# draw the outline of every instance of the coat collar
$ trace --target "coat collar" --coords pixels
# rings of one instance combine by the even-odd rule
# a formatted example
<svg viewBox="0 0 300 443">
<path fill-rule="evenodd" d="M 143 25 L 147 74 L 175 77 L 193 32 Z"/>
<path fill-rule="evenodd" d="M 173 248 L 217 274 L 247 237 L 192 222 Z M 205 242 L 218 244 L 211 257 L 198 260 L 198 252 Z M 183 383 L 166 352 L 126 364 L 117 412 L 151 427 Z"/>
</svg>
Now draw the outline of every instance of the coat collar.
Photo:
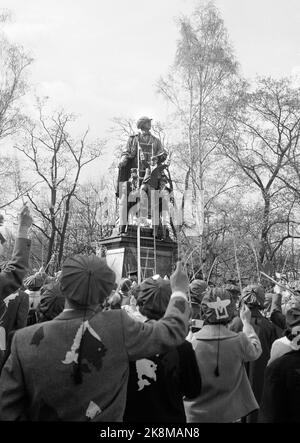
<svg viewBox="0 0 300 443">
<path fill-rule="evenodd" d="M 83 318 L 85 313 L 84 309 L 74 309 L 70 310 L 62 311 L 59 315 L 54 318 L 54 320 L 69 320 L 79 318 Z M 101 311 L 101 308 L 96 309 L 98 310 L 88 308 L 86 311 L 86 315 L 85 316 L 87 320 L 97 313 Z"/>
<path fill-rule="evenodd" d="M 201 330 L 194 334 L 193 339 L 204 340 L 208 340 L 225 339 L 234 337 L 238 336 L 238 334 L 228 329 L 226 326 L 222 325 L 209 325 L 209 324 L 204 326 Z"/>
</svg>

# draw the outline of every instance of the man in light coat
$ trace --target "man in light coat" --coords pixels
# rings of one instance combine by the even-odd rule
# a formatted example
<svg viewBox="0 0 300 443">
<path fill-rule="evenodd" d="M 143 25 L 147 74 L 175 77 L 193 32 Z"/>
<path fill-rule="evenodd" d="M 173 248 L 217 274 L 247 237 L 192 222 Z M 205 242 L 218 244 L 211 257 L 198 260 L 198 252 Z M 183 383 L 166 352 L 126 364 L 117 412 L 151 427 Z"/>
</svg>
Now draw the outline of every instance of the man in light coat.
<svg viewBox="0 0 300 443">
<path fill-rule="evenodd" d="M 170 347 L 180 345 L 187 335 L 190 310 L 187 300 L 188 286 L 188 277 L 179 264 L 171 278 L 172 295 L 164 317 L 158 321 L 140 322 L 133 319 L 123 310 L 102 311 L 102 304 L 113 288 L 115 281 L 115 274 L 107 265 L 105 260 L 98 257 L 77 255 L 66 260 L 62 268 L 61 289 L 66 299 L 65 310 L 53 320 L 28 327 L 16 332 L 12 344 L 11 354 L 4 367 L 0 379 L 0 420 L 63 421 L 102 421 L 107 422 L 122 421 L 125 408 L 127 384 L 129 373 L 129 362 L 167 351 Z"/>
</svg>

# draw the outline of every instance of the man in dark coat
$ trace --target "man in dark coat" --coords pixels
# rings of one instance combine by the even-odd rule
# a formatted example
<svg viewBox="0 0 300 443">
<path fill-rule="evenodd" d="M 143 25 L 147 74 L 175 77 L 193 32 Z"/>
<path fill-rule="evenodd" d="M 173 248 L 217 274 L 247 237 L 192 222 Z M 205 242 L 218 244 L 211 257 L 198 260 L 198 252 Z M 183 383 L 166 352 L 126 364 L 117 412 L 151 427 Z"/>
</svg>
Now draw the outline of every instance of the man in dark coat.
<svg viewBox="0 0 300 443">
<path fill-rule="evenodd" d="M 247 363 L 246 368 L 253 392 L 259 405 L 262 396 L 264 379 L 264 372 L 270 357 L 270 352 L 272 344 L 277 338 L 277 332 L 275 326 L 260 313 L 264 309 L 265 293 L 264 288 L 259 285 L 249 285 L 243 289 L 241 296 L 241 301 L 248 306 L 251 312 L 251 324 L 253 327 L 260 340 L 262 349 L 262 354 L 257 360 Z M 232 331 L 239 332 L 242 330 L 242 323 L 240 317 L 235 317 L 229 326 Z M 258 414 L 256 410 L 247 417 L 247 422 L 257 422 Z"/>
<path fill-rule="evenodd" d="M 27 322 L 27 318 L 29 310 L 29 297 L 27 293 L 20 289 L 18 291 L 5 298 L 2 302 L 1 308 L 0 329 L 0 373 L 4 364 L 7 359 L 10 352 L 10 347 L 11 341 L 13 334 L 16 330 L 20 329 L 26 326 Z"/>
<path fill-rule="evenodd" d="M 277 358 L 266 367 L 265 376 L 264 388 L 259 416 L 259 422 L 276 423 L 300 423 L 300 305 L 299 301 L 295 300 L 286 313 L 286 330 L 285 334 L 290 344 L 290 351 Z"/>
</svg>

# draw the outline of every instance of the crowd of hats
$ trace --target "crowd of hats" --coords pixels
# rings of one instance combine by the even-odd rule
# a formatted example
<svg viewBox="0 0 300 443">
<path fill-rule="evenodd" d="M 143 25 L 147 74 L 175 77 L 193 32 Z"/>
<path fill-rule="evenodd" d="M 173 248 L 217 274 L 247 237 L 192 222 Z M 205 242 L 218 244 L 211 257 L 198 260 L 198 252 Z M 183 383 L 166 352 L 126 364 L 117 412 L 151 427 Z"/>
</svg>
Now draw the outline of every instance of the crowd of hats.
<svg viewBox="0 0 300 443">
<path fill-rule="evenodd" d="M 47 283 L 47 279 L 51 280 L 42 269 L 24 280 L 24 287 L 32 291 L 38 290 L 43 286 L 43 295 L 39 308 L 40 314 L 46 319 L 52 318 L 62 310 L 65 298 L 76 305 L 83 306 L 103 303 L 106 298 L 117 287 L 115 274 L 106 263 L 105 259 L 95 256 L 75 255 L 64 262 L 58 282 Z M 235 313 L 239 292 L 239 288 L 233 284 L 227 284 L 220 288 L 210 288 L 204 280 L 196 279 L 190 283 L 190 303 L 201 306 L 201 316 L 206 324 L 225 324 L 231 321 Z M 172 292 L 169 280 L 165 280 L 158 275 L 144 280 L 141 284 L 135 286 L 133 291 L 130 278 L 123 279 L 118 289 L 125 294 L 131 289 L 141 313 L 151 319 L 159 319 L 164 315 Z M 264 309 L 267 297 L 270 303 L 271 297 L 266 294 L 262 285 L 248 285 L 241 292 L 240 301 L 253 308 Z M 290 298 L 286 308 L 286 316 L 287 328 L 291 330 L 295 326 L 300 324 L 300 293 L 296 292 L 294 296 Z"/>
</svg>

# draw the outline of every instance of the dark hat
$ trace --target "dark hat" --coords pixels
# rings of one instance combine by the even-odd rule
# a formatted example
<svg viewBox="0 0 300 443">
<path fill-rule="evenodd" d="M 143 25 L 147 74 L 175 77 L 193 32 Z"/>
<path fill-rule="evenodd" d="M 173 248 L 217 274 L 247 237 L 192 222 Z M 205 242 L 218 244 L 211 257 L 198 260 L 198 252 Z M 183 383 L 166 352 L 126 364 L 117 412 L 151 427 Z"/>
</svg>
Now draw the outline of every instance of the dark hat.
<svg viewBox="0 0 300 443">
<path fill-rule="evenodd" d="M 106 297 L 110 294 L 114 286 L 115 280 L 115 273 L 108 266 L 105 259 L 100 258 L 95 255 L 76 255 L 69 258 L 64 262 L 60 279 L 61 289 L 65 297 L 69 300 L 73 301 L 78 304 L 86 306 L 103 302 Z"/>
<path fill-rule="evenodd" d="M 208 284 L 204 281 L 199 279 L 196 279 L 192 281 L 189 286 L 190 291 L 191 301 L 192 303 L 196 303 L 200 304 L 202 300 L 203 296 L 204 293 L 207 288 Z"/>
<path fill-rule="evenodd" d="M 234 294 L 240 293 L 240 289 L 236 284 L 228 283 L 227 283 L 222 287 L 226 290 Z"/>
<path fill-rule="evenodd" d="M 39 305 L 37 309 L 39 320 L 39 322 L 47 321 L 51 320 L 61 313 L 64 308 L 65 298 L 61 291 L 59 282 L 54 282 L 56 283 L 49 284 L 45 289 L 41 298 Z"/>
<path fill-rule="evenodd" d="M 239 297 L 240 293 L 240 289 L 237 285 L 228 283 L 223 286 L 223 287 L 226 291 L 230 292 L 233 299 L 237 301 Z"/>
<path fill-rule="evenodd" d="M 234 298 L 231 293 L 223 288 L 207 288 L 204 294 L 201 305 L 202 317 L 206 324 L 226 324 L 231 321 L 234 315 L 235 307 L 235 302 Z"/>
<path fill-rule="evenodd" d="M 161 318 L 164 314 L 167 308 L 172 292 L 170 282 L 169 280 L 166 280 L 160 277 L 156 278 L 151 277 L 144 280 L 139 286 L 137 298 L 137 304 L 141 313 L 148 318 L 157 320 Z"/>
<path fill-rule="evenodd" d="M 262 285 L 249 285 L 242 290 L 241 299 L 246 305 L 259 308 L 262 309 L 264 308 L 265 296 L 265 291 Z"/>
<path fill-rule="evenodd" d="M 140 129 L 142 128 L 144 123 L 151 121 L 152 121 L 152 119 L 146 116 L 144 116 L 140 118 L 139 119 L 137 122 L 137 128 Z"/>
</svg>

